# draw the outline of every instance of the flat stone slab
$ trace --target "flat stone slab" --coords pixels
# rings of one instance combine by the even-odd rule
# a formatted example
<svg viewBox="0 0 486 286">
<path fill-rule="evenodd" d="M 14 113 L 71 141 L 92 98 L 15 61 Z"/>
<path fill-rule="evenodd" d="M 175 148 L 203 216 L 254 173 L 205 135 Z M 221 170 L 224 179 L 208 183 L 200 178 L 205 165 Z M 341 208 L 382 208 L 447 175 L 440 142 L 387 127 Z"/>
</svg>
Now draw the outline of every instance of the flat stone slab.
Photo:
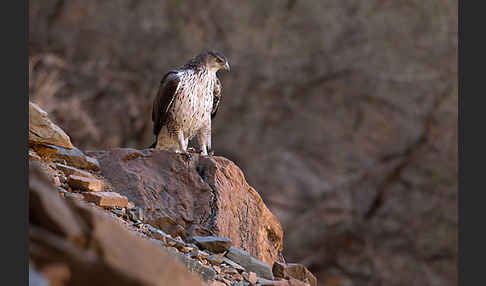
<svg viewBox="0 0 486 286">
<path fill-rule="evenodd" d="M 232 243 L 231 239 L 218 237 L 214 236 L 194 236 L 193 235 L 192 240 L 195 244 L 204 249 L 206 249 L 214 253 L 222 253 L 226 251 L 231 247 L 231 243 Z"/>
<path fill-rule="evenodd" d="M 234 247 L 230 247 L 230 248 L 226 254 L 226 257 L 235 262 L 243 267 L 248 271 L 255 272 L 258 276 L 266 279 L 273 280 L 274 276 L 271 269 L 269 265 L 253 257 L 247 252 L 243 250 Z"/>
<path fill-rule="evenodd" d="M 247 270 L 246 269 L 237 263 L 233 261 L 226 257 L 223 257 L 223 262 L 238 270 L 243 271 Z"/>
<path fill-rule="evenodd" d="M 87 170 L 97 171 L 100 170 L 100 166 L 98 160 L 94 158 L 87 156 L 81 151 L 78 148 L 74 147 L 70 150 L 60 147 L 52 145 L 48 145 L 49 148 L 55 149 L 53 154 L 49 155 L 51 159 L 64 162 L 68 165 Z"/>
<path fill-rule="evenodd" d="M 68 179 L 68 183 L 71 188 L 75 189 L 79 189 L 84 191 L 93 192 L 99 192 L 103 191 L 103 183 L 99 180 L 93 177 L 94 178 L 90 178 L 74 175 L 69 175 Z"/>
<path fill-rule="evenodd" d="M 115 192 L 85 192 L 81 194 L 84 196 L 84 199 L 90 202 L 93 202 L 99 206 L 104 207 L 126 207 L 128 203 L 128 201 L 127 197 L 121 195 Z"/>
<path fill-rule="evenodd" d="M 83 177 L 95 179 L 95 178 L 92 174 L 88 172 L 74 167 L 59 163 L 57 163 L 56 166 L 56 168 L 62 171 L 65 175 L 66 176 L 74 175 Z"/>
</svg>

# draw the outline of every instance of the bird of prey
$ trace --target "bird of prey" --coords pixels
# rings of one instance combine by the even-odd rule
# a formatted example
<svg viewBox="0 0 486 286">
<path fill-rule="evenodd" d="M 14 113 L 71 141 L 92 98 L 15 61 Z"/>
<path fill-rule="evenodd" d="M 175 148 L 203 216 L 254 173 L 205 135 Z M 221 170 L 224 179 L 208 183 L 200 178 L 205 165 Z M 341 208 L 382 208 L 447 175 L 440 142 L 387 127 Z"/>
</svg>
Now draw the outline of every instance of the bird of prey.
<svg viewBox="0 0 486 286">
<path fill-rule="evenodd" d="M 211 120 L 216 114 L 221 98 L 222 85 L 215 72 L 221 69 L 229 71 L 230 67 L 228 61 L 224 55 L 215 51 L 206 51 L 186 62 L 184 66 L 170 71 L 163 76 L 158 92 L 154 100 L 152 112 L 153 132 L 157 140 L 152 144 L 151 148 L 172 150 L 190 156 L 187 150 L 189 140 L 196 136 L 202 155 L 212 154 L 211 141 Z"/>
</svg>

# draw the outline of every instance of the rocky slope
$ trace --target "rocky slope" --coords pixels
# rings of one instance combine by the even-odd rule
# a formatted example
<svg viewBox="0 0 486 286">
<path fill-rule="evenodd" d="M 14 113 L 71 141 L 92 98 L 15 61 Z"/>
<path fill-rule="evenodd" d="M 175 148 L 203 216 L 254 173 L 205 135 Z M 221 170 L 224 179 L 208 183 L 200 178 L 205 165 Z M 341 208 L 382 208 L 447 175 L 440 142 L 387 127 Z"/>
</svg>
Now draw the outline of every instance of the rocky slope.
<svg viewBox="0 0 486 286">
<path fill-rule="evenodd" d="M 221 157 L 201 157 L 195 153 L 190 159 L 168 151 L 119 149 L 85 153 L 73 146 L 68 135 L 55 125 L 39 107 L 30 102 L 29 170 L 29 215 L 30 265 L 31 285 L 41 285 L 48 280 L 53 285 L 299 285 L 317 285 L 317 279 L 301 264 L 285 263 L 282 255 L 283 235 L 280 223 L 265 205 L 257 192 L 248 185 L 240 169 L 230 161 Z"/>
</svg>

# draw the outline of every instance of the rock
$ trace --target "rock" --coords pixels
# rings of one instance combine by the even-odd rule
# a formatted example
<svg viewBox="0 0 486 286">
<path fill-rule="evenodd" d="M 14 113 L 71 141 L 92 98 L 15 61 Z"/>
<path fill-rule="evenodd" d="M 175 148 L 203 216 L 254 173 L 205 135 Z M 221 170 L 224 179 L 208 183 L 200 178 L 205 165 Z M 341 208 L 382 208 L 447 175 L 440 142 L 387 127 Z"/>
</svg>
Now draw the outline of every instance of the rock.
<svg viewBox="0 0 486 286">
<path fill-rule="evenodd" d="M 223 263 L 223 258 L 217 255 L 213 254 L 211 255 L 209 255 L 208 259 L 207 257 L 208 262 L 209 262 L 214 265 L 218 265 L 222 263 Z"/>
<path fill-rule="evenodd" d="M 69 137 L 62 129 L 55 124 L 48 118 L 47 113 L 35 104 L 29 101 L 29 143 L 34 144 L 50 144 L 70 149 L 74 148 L 73 147 Z"/>
<path fill-rule="evenodd" d="M 231 275 L 235 274 L 239 274 L 239 273 L 235 268 L 229 267 L 231 268 L 226 268 L 224 272 L 225 274 L 229 274 Z"/>
<path fill-rule="evenodd" d="M 199 256 L 199 250 L 196 248 L 191 247 L 190 254 L 192 259 L 193 258 L 198 258 Z"/>
<path fill-rule="evenodd" d="M 302 282 L 294 279 L 292 280 L 271 280 L 259 278 L 257 284 L 255 285 L 268 286 L 308 286 L 308 284 Z"/>
<path fill-rule="evenodd" d="M 252 284 L 256 284 L 258 279 L 256 273 L 254 272 L 249 272 L 248 275 L 248 282 L 250 282 Z"/>
<path fill-rule="evenodd" d="M 53 182 L 54 186 L 59 187 L 61 186 L 61 182 L 58 176 L 54 176 L 53 178 Z"/>
<path fill-rule="evenodd" d="M 229 249 L 231 245 L 231 240 L 227 238 L 223 238 L 212 236 L 193 236 L 191 239 L 195 244 L 204 249 L 206 249 L 214 253 L 223 253 Z"/>
<path fill-rule="evenodd" d="M 180 253 L 171 252 L 171 254 L 178 258 L 187 268 L 188 270 L 201 276 L 204 281 L 214 280 L 216 276 L 216 272 L 210 267 L 204 265 L 198 261 L 190 258 Z"/>
<path fill-rule="evenodd" d="M 111 211 L 111 212 L 120 217 L 124 217 L 126 215 L 126 211 L 125 213 L 124 209 L 114 209 L 112 210 Z"/>
<path fill-rule="evenodd" d="M 205 259 L 209 258 L 209 253 L 208 253 L 204 251 L 199 251 L 199 257 Z"/>
<path fill-rule="evenodd" d="M 236 269 L 240 271 L 245 271 L 246 269 L 242 266 L 235 262 L 231 260 L 226 257 L 223 257 L 223 262 Z"/>
<path fill-rule="evenodd" d="M 67 199 L 75 201 L 82 201 L 84 200 L 84 196 L 82 194 L 78 193 L 64 192 L 63 194 L 65 199 Z"/>
<path fill-rule="evenodd" d="M 312 286 L 317 286 L 317 280 L 315 276 L 304 266 L 300 264 L 290 263 L 285 263 L 275 262 L 272 268 L 273 273 L 275 277 L 290 279 L 291 277 L 304 282 Z"/>
<path fill-rule="evenodd" d="M 143 238 L 137 236 L 123 227 L 113 218 L 102 211 L 83 204 L 69 203 L 58 196 L 57 192 L 38 164 L 29 163 L 29 258 L 38 269 L 52 269 L 53 265 L 66 264 L 70 272 L 69 285 L 91 285 L 120 286 L 139 285 L 137 286 L 190 285 L 204 286 L 203 282 L 184 268 L 179 262 L 165 252 L 162 248 Z M 61 273 L 59 270 L 50 273 Z"/>
<path fill-rule="evenodd" d="M 70 150 L 56 146 L 52 145 L 48 145 L 47 147 L 52 149 L 52 154 L 49 155 L 49 158 L 52 160 L 64 162 L 69 165 L 74 167 L 92 171 L 98 171 L 100 168 L 98 161 L 94 158 L 87 156 L 81 151 L 78 148 L 74 147 Z"/>
<path fill-rule="evenodd" d="M 103 191 L 103 185 L 101 181 L 93 177 L 91 178 L 74 175 L 69 175 L 68 178 L 68 183 L 71 188 L 91 192 L 99 192 Z"/>
<path fill-rule="evenodd" d="M 293 278 L 291 278 L 293 277 L 289 278 L 288 282 L 289 286 L 310 286 L 310 284 Z"/>
<path fill-rule="evenodd" d="M 226 286 L 226 285 L 225 283 L 220 281 L 214 280 L 215 281 L 210 281 L 212 282 L 208 285 L 213 286 Z"/>
<path fill-rule="evenodd" d="M 214 280 L 215 281 L 210 281 L 212 282 L 208 285 L 213 286 L 225 286 L 227 285 L 223 282 Z"/>
<path fill-rule="evenodd" d="M 56 166 L 57 169 L 61 170 L 64 174 L 66 176 L 74 175 L 92 179 L 96 179 L 95 178 L 92 174 L 88 172 L 74 167 L 59 163 L 57 163 Z"/>
<path fill-rule="evenodd" d="M 184 253 L 192 253 L 193 249 L 194 248 L 190 247 L 184 246 L 185 247 L 181 247 L 180 251 Z"/>
<path fill-rule="evenodd" d="M 222 269 L 221 271 L 221 267 L 215 265 L 214 267 L 213 265 L 213 268 L 218 274 L 221 273 Z"/>
<path fill-rule="evenodd" d="M 29 220 L 30 224 L 39 225 L 43 225 L 45 230 L 65 238 L 69 241 L 81 244 L 85 243 L 85 230 L 87 226 L 74 214 L 64 200 L 59 197 L 57 191 L 52 184 L 41 168 L 39 164 L 29 163 Z"/>
<path fill-rule="evenodd" d="M 48 145 L 36 144 L 34 145 L 30 145 L 31 150 L 41 158 L 47 160 L 52 160 L 51 156 L 56 153 L 58 149 L 53 145 Z"/>
<path fill-rule="evenodd" d="M 144 220 L 143 209 L 139 207 L 135 207 L 133 208 L 128 210 L 128 215 L 131 220 L 135 221 L 140 220 L 138 221 L 142 221 Z M 127 207 L 128 209 L 128 206 Z"/>
<path fill-rule="evenodd" d="M 247 252 L 243 250 L 233 247 L 231 247 L 226 254 L 226 257 L 245 268 L 247 271 L 251 271 L 256 273 L 260 277 L 268 279 L 273 280 L 274 278 L 273 274 L 269 265 L 253 257 Z"/>
<path fill-rule="evenodd" d="M 168 246 L 170 246 L 174 247 L 180 251 L 181 251 L 187 247 L 187 244 L 181 240 L 180 239 L 176 239 L 172 238 L 169 236 L 166 237 L 166 242 Z"/>
<path fill-rule="evenodd" d="M 231 239 L 232 245 L 248 251 L 253 256 L 271 265 L 276 261 L 282 261 L 281 253 L 283 233 L 279 221 L 267 208 L 259 194 L 247 183 L 241 170 L 232 162 L 222 157 L 202 157 L 194 153 L 190 160 L 171 151 L 149 149 L 145 150 L 138 150 L 126 148 L 117 148 L 109 151 L 92 151 L 86 153 L 96 158 L 100 163 L 102 175 L 107 179 L 115 191 L 126 196 L 137 205 L 144 208 L 145 222 L 157 227 L 170 234 L 179 233 L 185 237 L 214 235 Z"/>
<path fill-rule="evenodd" d="M 189 246 L 192 247 L 191 253 L 191 257 L 199 259 L 205 259 L 209 258 L 209 254 L 206 252 L 199 250 L 197 247 Z"/>
<path fill-rule="evenodd" d="M 167 243 L 167 239 L 169 238 L 167 234 L 161 230 L 154 227 L 148 224 L 144 225 L 147 227 L 150 232 L 151 237 L 156 238 L 154 239 L 160 240 L 165 244 Z"/>
<path fill-rule="evenodd" d="M 115 192 L 83 192 L 84 199 L 90 202 L 93 202 L 99 206 L 104 207 L 126 207 L 128 201 L 127 197 L 121 195 Z"/>
</svg>

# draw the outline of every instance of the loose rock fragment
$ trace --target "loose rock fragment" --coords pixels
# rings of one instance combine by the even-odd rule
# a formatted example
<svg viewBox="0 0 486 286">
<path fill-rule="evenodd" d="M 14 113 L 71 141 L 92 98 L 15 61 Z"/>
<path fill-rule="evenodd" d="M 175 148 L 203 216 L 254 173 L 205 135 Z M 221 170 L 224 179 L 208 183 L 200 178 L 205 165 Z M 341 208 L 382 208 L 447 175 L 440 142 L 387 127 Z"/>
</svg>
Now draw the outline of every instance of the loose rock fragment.
<svg viewBox="0 0 486 286">
<path fill-rule="evenodd" d="M 226 257 L 240 265 L 246 269 L 246 270 L 255 272 L 259 277 L 261 277 L 272 280 L 275 279 L 269 265 L 253 257 L 247 252 L 243 250 L 233 247 L 231 247 L 226 254 Z"/>
<path fill-rule="evenodd" d="M 223 263 L 223 257 L 218 256 L 219 255 L 214 255 L 210 255 L 207 259 L 210 263 L 214 265 L 218 265 L 222 263 Z"/>
<path fill-rule="evenodd" d="M 81 201 L 85 198 L 84 197 L 83 195 L 79 193 L 63 192 L 65 200 L 66 199 L 67 199 L 75 201 Z"/>
<path fill-rule="evenodd" d="M 249 272 L 248 277 L 248 282 L 250 282 L 252 284 L 256 284 L 258 279 L 256 273 L 254 272 Z"/>
<path fill-rule="evenodd" d="M 50 155 L 51 159 L 67 163 L 68 165 L 87 170 L 97 171 L 101 169 L 97 159 L 87 156 L 81 151 L 78 148 L 74 147 L 70 150 L 60 147 L 52 145 L 47 146 L 54 149 L 54 153 Z"/>
<path fill-rule="evenodd" d="M 245 268 L 240 265 L 237 263 L 231 260 L 226 257 L 223 257 L 223 262 L 240 271 L 245 271 Z"/>
<path fill-rule="evenodd" d="M 74 167 L 59 163 L 57 163 L 56 166 L 56 168 L 60 170 L 67 176 L 74 175 L 83 177 L 90 178 L 94 179 L 95 178 L 92 174 L 88 172 Z"/>
<path fill-rule="evenodd" d="M 222 253 L 226 251 L 231 247 L 231 243 L 232 243 L 231 239 L 212 236 L 193 236 L 192 239 L 196 245 L 200 246 L 201 248 L 206 249 L 214 253 Z"/>
<path fill-rule="evenodd" d="M 128 211 L 128 215 L 131 220 L 136 221 L 142 221 L 144 220 L 144 216 L 143 209 L 138 207 L 134 207 Z"/>
<path fill-rule="evenodd" d="M 88 202 L 92 202 L 99 206 L 104 207 L 126 207 L 128 201 L 127 197 L 121 195 L 115 192 L 83 192 L 84 199 L 88 201 Z"/>
<path fill-rule="evenodd" d="M 101 192 L 103 189 L 103 185 L 101 181 L 95 178 L 94 177 L 90 178 L 74 175 L 69 175 L 68 179 L 68 183 L 70 187 L 74 189 L 78 189 L 90 192 Z"/>
</svg>

